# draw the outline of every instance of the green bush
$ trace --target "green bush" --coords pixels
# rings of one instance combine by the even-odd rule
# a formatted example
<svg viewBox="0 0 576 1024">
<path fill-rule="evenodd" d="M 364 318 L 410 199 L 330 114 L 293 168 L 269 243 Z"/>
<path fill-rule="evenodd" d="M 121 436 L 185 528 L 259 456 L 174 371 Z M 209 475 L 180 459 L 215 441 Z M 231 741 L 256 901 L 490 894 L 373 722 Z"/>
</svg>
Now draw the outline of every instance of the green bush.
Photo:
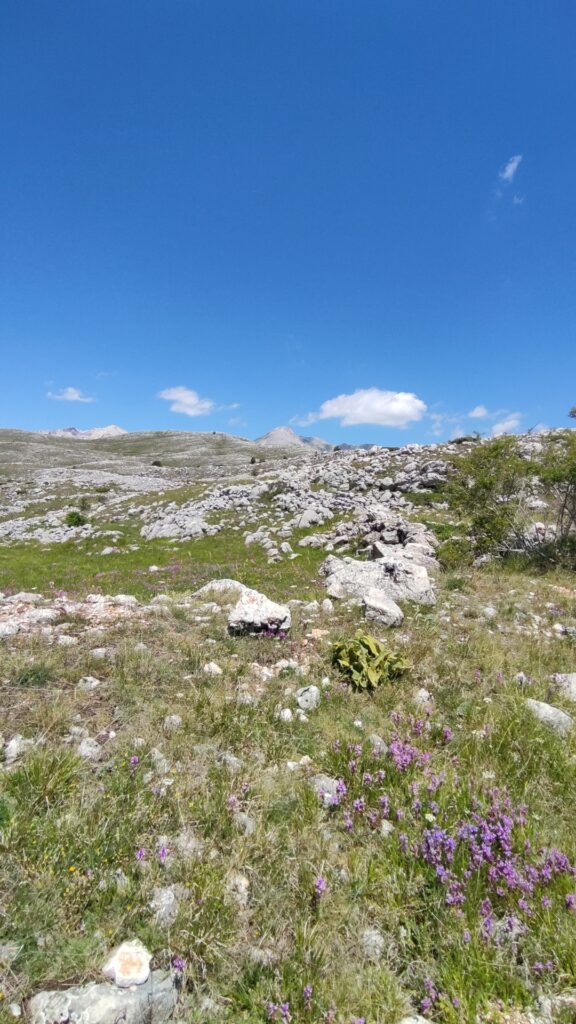
<svg viewBox="0 0 576 1024">
<path fill-rule="evenodd" d="M 469 540 L 462 538 L 450 538 L 441 545 L 437 553 L 439 561 L 442 567 L 448 571 L 465 567 L 471 564 L 473 560 L 473 553 L 471 544 Z"/>
<path fill-rule="evenodd" d="M 452 508 L 468 519 L 474 550 L 479 554 L 492 551 L 503 552 L 523 547 L 526 521 L 525 504 L 528 477 L 532 469 L 531 464 L 518 453 L 516 439 L 511 437 L 498 437 L 486 443 L 477 445 L 465 455 L 454 459 L 454 472 L 446 488 L 446 495 Z"/>
<path fill-rule="evenodd" d="M 400 656 L 388 650 L 384 644 L 373 636 L 358 631 L 353 639 L 344 639 L 335 643 L 332 658 L 333 663 L 348 679 L 355 688 L 369 690 L 398 677 L 406 671 L 408 665 Z"/>
<path fill-rule="evenodd" d="M 78 510 L 72 510 L 66 515 L 65 520 L 65 524 L 70 527 L 79 527 L 85 525 L 88 521 L 86 517 Z"/>
</svg>

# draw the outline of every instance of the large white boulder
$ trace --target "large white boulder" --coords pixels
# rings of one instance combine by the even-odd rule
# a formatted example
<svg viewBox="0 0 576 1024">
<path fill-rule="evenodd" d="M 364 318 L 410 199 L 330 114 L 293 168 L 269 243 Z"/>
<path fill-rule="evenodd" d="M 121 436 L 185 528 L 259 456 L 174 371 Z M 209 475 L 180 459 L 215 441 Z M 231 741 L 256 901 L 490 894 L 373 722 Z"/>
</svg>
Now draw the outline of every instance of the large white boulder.
<svg viewBox="0 0 576 1024">
<path fill-rule="evenodd" d="M 381 591 L 393 601 L 409 600 L 421 604 L 434 604 L 436 600 L 434 585 L 428 574 L 426 567 L 404 559 L 395 551 L 388 556 L 374 561 L 361 561 L 348 557 L 341 559 L 331 554 L 322 564 L 321 570 L 327 577 L 327 590 L 330 597 L 342 598 L 354 596 L 364 600 L 367 593 L 374 588 Z"/>
<path fill-rule="evenodd" d="M 241 593 L 237 602 L 229 613 L 228 622 L 229 631 L 233 634 L 269 632 L 276 633 L 290 629 L 291 625 L 291 616 L 290 609 L 284 605 L 277 604 L 256 590 L 245 588 Z"/>
</svg>

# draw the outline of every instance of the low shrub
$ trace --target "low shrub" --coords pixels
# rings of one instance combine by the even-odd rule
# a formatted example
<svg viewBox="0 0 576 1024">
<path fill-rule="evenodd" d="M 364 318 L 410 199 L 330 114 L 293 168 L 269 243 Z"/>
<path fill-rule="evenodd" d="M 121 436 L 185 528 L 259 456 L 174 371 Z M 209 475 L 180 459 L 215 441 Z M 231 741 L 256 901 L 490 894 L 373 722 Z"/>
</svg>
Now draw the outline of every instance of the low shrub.
<svg viewBox="0 0 576 1024">
<path fill-rule="evenodd" d="M 88 521 L 86 517 L 78 510 L 72 510 L 66 515 L 65 520 L 65 524 L 70 527 L 79 527 L 85 525 Z"/>
</svg>

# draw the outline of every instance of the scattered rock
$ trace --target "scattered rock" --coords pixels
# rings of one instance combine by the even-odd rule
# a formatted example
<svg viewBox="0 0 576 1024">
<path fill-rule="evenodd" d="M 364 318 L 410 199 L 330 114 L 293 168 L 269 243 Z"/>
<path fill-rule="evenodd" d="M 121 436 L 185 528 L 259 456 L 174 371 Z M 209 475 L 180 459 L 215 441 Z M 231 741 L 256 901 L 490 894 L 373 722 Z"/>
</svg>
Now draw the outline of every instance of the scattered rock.
<svg viewBox="0 0 576 1024">
<path fill-rule="evenodd" d="M 168 887 L 154 887 L 153 892 L 153 898 L 150 904 L 151 909 L 154 911 L 154 917 L 155 923 L 162 927 L 170 927 L 175 921 L 178 914 L 179 906 L 179 901 L 173 885 Z"/>
<path fill-rule="evenodd" d="M 166 732 L 175 732 L 179 730 L 182 726 L 182 717 L 177 714 L 170 714 L 165 717 L 163 725 Z"/>
<path fill-rule="evenodd" d="M 96 740 L 90 737 L 86 737 L 82 739 L 77 748 L 77 752 L 79 756 L 88 760 L 95 761 L 100 760 L 103 754 L 102 748 Z"/>
<path fill-rule="evenodd" d="M 404 619 L 404 614 L 396 602 L 386 595 L 385 591 L 381 589 L 369 586 L 362 596 L 365 613 L 367 619 L 378 621 L 383 625 L 392 627 L 401 625 Z"/>
<path fill-rule="evenodd" d="M 29 1024 L 64 1024 L 68 1022 L 79 1024 L 139 1024 L 152 1018 L 155 1024 L 165 1024 L 170 1020 L 176 1004 L 176 995 L 170 975 L 162 972 L 152 972 L 145 981 L 130 988 L 121 988 L 105 983 L 92 983 L 59 991 L 43 991 L 33 997 L 28 1005 Z"/>
<path fill-rule="evenodd" d="M 103 973 L 106 978 L 120 988 L 128 988 L 134 985 L 141 985 L 147 981 L 150 974 L 150 964 L 152 956 L 139 940 L 135 939 L 126 941 L 114 950 L 103 967 Z"/>
<path fill-rule="evenodd" d="M 528 698 L 525 703 L 534 716 L 541 722 L 547 725 L 562 735 L 567 735 L 573 727 L 573 719 L 564 711 L 548 703 Z"/>
<path fill-rule="evenodd" d="M 228 618 L 228 627 L 231 634 L 256 633 L 264 632 L 277 633 L 289 630 L 291 626 L 291 613 L 287 606 L 275 603 L 257 591 L 245 588 L 238 601 L 231 611 Z"/>
<path fill-rule="evenodd" d="M 376 561 L 362 562 L 349 557 L 341 559 L 331 555 L 322 563 L 321 570 L 327 577 L 327 589 L 330 596 L 338 598 L 357 597 L 363 601 L 372 588 L 379 590 L 394 601 L 410 600 L 422 604 L 434 604 L 436 600 L 433 584 L 425 567 L 409 562 L 394 554 Z"/>
<path fill-rule="evenodd" d="M 214 676 L 218 676 L 223 674 L 223 670 L 217 663 L 213 662 L 208 662 L 203 666 L 203 670 L 204 674 Z"/>
<path fill-rule="evenodd" d="M 382 958 L 385 948 L 386 943 L 384 937 L 378 929 L 374 927 L 368 927 L 361 932 L 359 938 L 360 946 L 364 954 L 368 959 L 377 961 Z"/>
<path fill-rule="evenodd" d="M 300 709 L 307 711 L 315 709 L 319 706 L 321 699 L 321 693 L 318 687 L 314 685 L 309 685 L 298 690 L 296 695 L 297 703 Z"/>
</svg>

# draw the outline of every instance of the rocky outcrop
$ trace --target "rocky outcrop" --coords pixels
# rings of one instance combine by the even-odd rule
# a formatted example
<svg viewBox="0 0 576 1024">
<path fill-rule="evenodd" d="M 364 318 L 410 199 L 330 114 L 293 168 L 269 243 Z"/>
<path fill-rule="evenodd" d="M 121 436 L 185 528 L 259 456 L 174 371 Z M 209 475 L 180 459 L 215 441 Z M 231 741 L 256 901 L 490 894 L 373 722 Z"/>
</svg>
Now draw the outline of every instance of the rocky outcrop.
<svg viewBox="0 0 576 1024">
<path fill-rule="evenodd" d="M 412 601 L 419 604 L 434 604 L 436 600 L 435 590 L 426 568 L 416 563 L 411 563 L 402 557 L 391 554 L 376 561 L 364 562 L 348 557 L 341 559 L 335 556 L 329 556 L 321 566 L 321 570 L 327 577 L 326 585 L 329 596 L 338 598 L 357 597 L 364 602 L 367 595 L 369 600 L 374 600 L 373 590 L 382 591 L 382 596 L 397 601 Z"/>
</svg>

